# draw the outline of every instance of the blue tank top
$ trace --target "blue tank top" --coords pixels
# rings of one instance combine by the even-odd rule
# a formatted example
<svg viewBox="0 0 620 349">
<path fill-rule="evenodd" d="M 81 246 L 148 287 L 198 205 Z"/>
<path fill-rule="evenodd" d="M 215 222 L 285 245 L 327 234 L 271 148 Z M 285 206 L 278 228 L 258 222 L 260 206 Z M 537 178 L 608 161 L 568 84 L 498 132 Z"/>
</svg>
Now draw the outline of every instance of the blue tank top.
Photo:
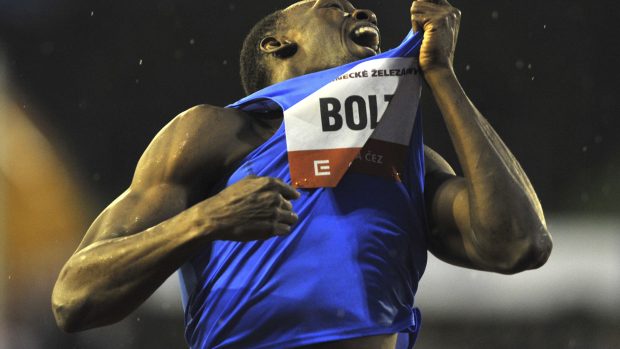
<svg viewBox="0 0 620 349">
<path fill-rule="evenodd" d="M 414 297 L 426 263 L 426 226 L 423 193 L 424 162 L 421 120 L 419 116 L 413 130 L 401 182 L 348 170 L 336 188 L 300 189 L 301 197 L 293 202 L 293 208 L 300 218 L 290 235 L 250 242 L 214 241 L 208 249 L 193 258 L 180 269 L 185 305 L 186 339 L 191 348 L 246 349 L 291 348 L 318 343 L 399 332 L 406 335 L 398 341 L 403 348 L 411 348 L 419 327 L 419 312 L 414 307 Z M 250 175 L 276 177 L 291 184 L 284 126 L 280 126 L 272 137 L 245 157 L 236 170 L 216 192 Z"/>
</svg>

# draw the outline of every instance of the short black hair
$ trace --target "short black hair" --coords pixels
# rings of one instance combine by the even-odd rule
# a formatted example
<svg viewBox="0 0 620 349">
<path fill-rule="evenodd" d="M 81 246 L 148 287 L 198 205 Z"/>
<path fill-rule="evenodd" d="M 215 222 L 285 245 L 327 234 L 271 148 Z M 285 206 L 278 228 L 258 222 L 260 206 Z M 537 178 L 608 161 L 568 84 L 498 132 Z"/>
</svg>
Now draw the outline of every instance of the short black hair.
<svg viewBox="0 0 620 349">
<path fill-rule="evenodd" d="M 259 90 L 269 85 L 271 73 L 265 62 L 265 56 L 259 46 L 262 39 L 270 35 L 274 35 L 279 25 L 284 18 L 283 12 L 279 10 L 261 19 L 251 30 L 244 40 L 240 56 L 240 73 L 242 85 L 247 95 Z"/>
</svg>

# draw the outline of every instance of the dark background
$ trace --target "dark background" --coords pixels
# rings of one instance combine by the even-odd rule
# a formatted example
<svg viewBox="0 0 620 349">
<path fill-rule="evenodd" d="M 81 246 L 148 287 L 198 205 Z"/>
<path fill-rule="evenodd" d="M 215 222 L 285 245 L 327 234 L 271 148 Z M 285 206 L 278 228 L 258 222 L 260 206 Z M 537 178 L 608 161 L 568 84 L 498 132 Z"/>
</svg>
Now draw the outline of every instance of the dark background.
<svg viewBox="0 0 620 349">
<path fill-rule="evenodd" d="M 89 221 L 128 186 L 137 159 L 156 133 L 177 114 L 197 104 L 225 105 L 243 97 L 238 74 L 238 56 L 243 38 L 255 22 L 273 10 L 288 5 L 291 1 L 155 1 L 0 0 L 0 53 L 6 64 L 11 96 L 58 147 L 93 206 L 88 212 Z M 620 209 L 620 145 L 618 44 L 620 3 L 609 1 L 510 1 L 452 0 L 453 4 L 462 10 L 463 17 L 455 64 L 457 75 L 468 94 L 513 151 L 532 180 L 548 215 L 618 216 Z M 589 313 L 575 315 L 568 310 L 566 315 L 533 322 L 521 322 L 509 318 L 482 323 L 444 322 L 426 325 L 427 344 L 449 337 L 457 348 L 498 347 L 608 348 L 609 337 L 617 341 L 617 324 L 610 324 Z M 121 324 L 77 336 L 64 336 L 55 328 L 48 308 L 37 315 L 21 316 L 41 336 L 41 348 L 172 347 L 182 345 L 182 325 L 178 312 L 173 318 L 139 311 Z M 373 9 L 378 16 L 385 49 L 395 46 L 409 30 L 409 1 L 365 1 L 354 1 L 355 6 Z M 456 165 L 456 160 L 443 124 L 427 88 L 423 103 L 426 142 Z M 562 336 L 569 332 L 579 337 L 566 342 Z M 556 334 L 552 342 L 546 342 L 548 333 Z M 586 319 L 578 323 L 573 318 Z"/>
</svg>

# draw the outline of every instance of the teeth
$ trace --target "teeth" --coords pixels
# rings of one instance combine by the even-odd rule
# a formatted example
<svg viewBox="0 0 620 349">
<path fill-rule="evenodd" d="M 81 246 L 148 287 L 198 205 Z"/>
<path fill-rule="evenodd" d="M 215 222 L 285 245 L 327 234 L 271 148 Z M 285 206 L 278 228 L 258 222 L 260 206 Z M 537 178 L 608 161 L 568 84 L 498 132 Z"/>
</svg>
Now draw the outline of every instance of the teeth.
<svg viewBox="0 0 620 349">
<path fill-rule="evenodd" d="M 360 36 L 366 33 L 370 33 L 375 35 L 379 35 L 379 33 L 375 28 L 371 27 L 360 27 L 354 31 L 354 33 L 356 36 Z"/>
</svg>

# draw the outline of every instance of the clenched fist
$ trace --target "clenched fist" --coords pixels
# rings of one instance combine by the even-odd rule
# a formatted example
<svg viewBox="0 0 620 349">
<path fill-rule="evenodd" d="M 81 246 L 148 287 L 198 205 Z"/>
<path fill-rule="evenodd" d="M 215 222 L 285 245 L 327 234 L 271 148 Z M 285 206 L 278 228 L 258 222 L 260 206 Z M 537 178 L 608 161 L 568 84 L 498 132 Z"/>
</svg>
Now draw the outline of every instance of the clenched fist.
<svg viewBox="0 0 620 349">
<path fill-rule="evenodd" d="M 417 32 L 421 30 L 424 32 L 424 39 L 420 51 L 420 56 L 419 60 L 420 67 L 425 74 L 444 69 L 452 70 L 454 54 L 457 41 L 461 16 L 461 12 L 457 9 L 449 4 L 447 0 L 415 0 L 411 7 L 411 19 L 413 30 Z"/>
<path fill-rule="evenodd" d="M 291 200 L 299 198 L 299 193 L 292 187 L 276 178 L 250 176 L 225 189 L 215 196 L 195 206 L 198 222 L 204 222 L 213 228 L 211 239 L 218 240 L 247 241 L 271 238 L 275 235 L 285 235 L 291 232 L 291 226 L 297 222 L 298 217 L 292 210 Z"/>
</svg>

